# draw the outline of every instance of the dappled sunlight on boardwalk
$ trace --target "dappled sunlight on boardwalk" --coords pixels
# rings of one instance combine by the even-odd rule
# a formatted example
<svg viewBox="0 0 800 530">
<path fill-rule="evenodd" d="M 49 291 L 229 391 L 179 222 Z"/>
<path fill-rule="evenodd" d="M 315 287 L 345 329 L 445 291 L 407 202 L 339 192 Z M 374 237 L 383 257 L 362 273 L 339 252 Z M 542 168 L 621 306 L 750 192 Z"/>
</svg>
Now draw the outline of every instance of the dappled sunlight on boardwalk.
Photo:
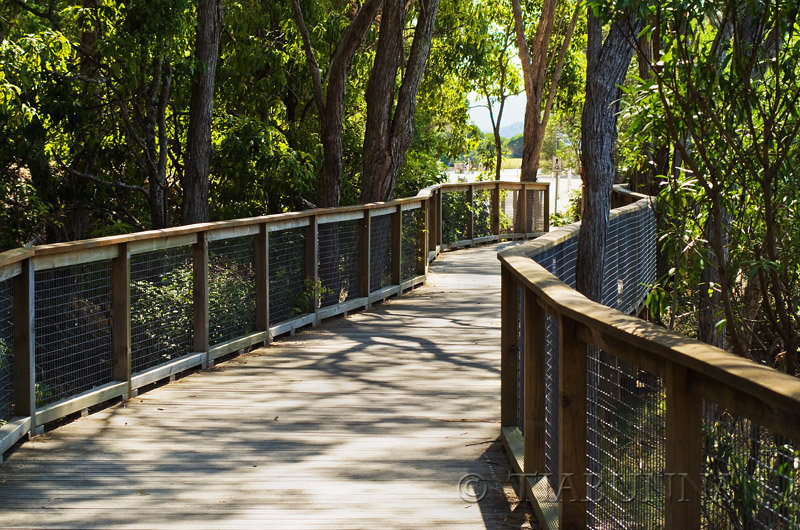
<svg viewBox="0 0 800 530">
<path fill-rule="evenodd" d="M 530 524 L 508 483 L 508 467 L 497 438 L 499 434 L 499 265 L 494 255 L 503 244 L 446 254 L 435 264 L 427 286 L 403 298 L 391 300 L 369 311 L 334 320 L 139 396 L 126 407 L 114 407 L 83 418 L 24 444 L 0 468 L 0 526 L 251 527 L 460 527 L 519 528 Z M 479 502 L 461 497 L 458 480 L 470 472 L 485 478 L 489 493 Z"/>
</svg>

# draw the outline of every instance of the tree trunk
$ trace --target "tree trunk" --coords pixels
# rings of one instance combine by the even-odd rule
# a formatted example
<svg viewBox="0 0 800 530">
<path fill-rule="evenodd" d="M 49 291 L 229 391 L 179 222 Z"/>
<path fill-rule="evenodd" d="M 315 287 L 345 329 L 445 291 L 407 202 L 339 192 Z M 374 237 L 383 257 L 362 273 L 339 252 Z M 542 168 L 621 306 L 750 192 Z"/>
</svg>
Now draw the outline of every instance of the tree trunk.
<svg viewBox="0 0 800 530">
<path fill-rule="evenodd" d="M 341 133 L 348 74 L 355 54 L 365 37 L 382 5 L 382 0 L 366 0 L 360 8 L 345 32 L 333 55 L 328 72 L 328 84 L 324 93 L 319 68 L 299 1 L 293 0 L 293 6 L 296 22 L 303 40 L 306 59 L 312 78 L 320 124 L 320 138 L 323 148 L 324 156 L 319 205 L 323 207 L 331 207 L 338 206 L 340 201 L 343 153 Z"/>
<path fill-rule="evenodd" d="M 392 196 L 408 148 L 414 137 L 414 117 L 418 90 L 430 55 L 433 28 L 440 0 L 421 0 L 414 36 L 395 108 L 392 114 L 395 82 L 403 48 L 403 21 L 405 17 L 405 2 L 401 0 L 386 0 L 374 65 L 367 87 L 367 121 L 363 153 L 364 165 L 361 200 L 364 203 L 389 200 Z"/>
<path fill-rule="evenodd" d="M 536 181 L 544 136 L 550 113 L 566 55 L 579 13 L 577 3 L 555 62 L 555 66 L 546 99 L 545 94 L 548 66 L 550 62 L 548 51 L 550 40 L 554 31 L 557 0 L 544 0 L 541 13 L 534 36 L 532 53 L 528 46 L 519 0 L 512 0 L 517 45 L 522 66 L 525 89 L 527 96 L 523 135 L 523 155 L 521 165 L 521 181 L 532 182 Z"/>
<path fill-rule="evenodd" d="M 208 221 L 209 216 L 208 198 L 209 186 L 209 172 L 211 149 L 211 130 L 213 111 L 213 102 L 216 68 L 222 23 L 222 11 L 221 0 L 199 0 L 197 10 L 198 27 L 196 36 L 195 57 L 197 67 L 192 84 L 189 117 L 183 189 L 182 224 L 190 224 Z"/>
<path fill-rule="evenodd" d="M 602 280 L 611 195 L 615 173 L 615 165 L 612 155 L 617 137 L 617 125 L 618 103 L 621 93 L 619 87 L 624 81 L 633 53 L 633 44 L 641 26 L 638 17 L 622 15 L 612 24 L 604 42 L 602 36 L 603 30 L 601 21 L 596 18 L 590 8 L 588 12 L 588 29 L 586 95 L 582 118 L 581 152 L 583 190 L 583 208 L 577 253 L 576 274 L 577 290 L 593 300 L 601 302 Z"/>
</svg>

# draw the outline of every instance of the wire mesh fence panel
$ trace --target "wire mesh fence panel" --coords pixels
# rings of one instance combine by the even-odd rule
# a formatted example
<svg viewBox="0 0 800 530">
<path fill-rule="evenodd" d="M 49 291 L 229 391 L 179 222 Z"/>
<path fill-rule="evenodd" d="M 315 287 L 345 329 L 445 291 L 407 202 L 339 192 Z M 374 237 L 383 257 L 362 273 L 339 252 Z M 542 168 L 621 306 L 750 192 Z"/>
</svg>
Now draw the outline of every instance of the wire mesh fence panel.
<svg viewBox="0 0 800 530">
<path fill-rule="evenodd" d="M 91 389 L 112 381 L 112 313 L 111 260 L 105 260 L 85 264 L 55 268 L 35 273 L 35 341 L 36 401 L 39 406 L 46 405 Z"/>
<path fill-rule="evenodd" d="M 545 230 L 545 191 L 529 189 L 525 191 L 527 203 L 526 206 L 526 222 L 525 226 L 527 232 L 541 232 Z"/>
<path fill-rule="evenodd" d="M 359 262 L 358 258 L 359 246 L 359 220 L 319 224 L 318 230 L 319 244 L 319 259 L 318 272 L 320 283 L 320 290 L 321 306 L 325 307 L 337 304 L 359 296 Z"/>
<path fill-rule="evenodd" d="M 504 234 L 515 233 L 516 214 L 518 210 L 519 191 L 500 189 L 499 233 Z"/>
<path fill-rule="evenodd" d="M 789 529 L 800 528 L 800 444 L 789 440 L 753 421 L 733 413 L 709 401 L 704 401 L 703 410 L 704 481 L 702 497 L 701 527 L 711 529 L 723 528 L 750 529 Z"/>
<path fill-rule="evenodd" d="M 402 230 L 401 251 L 401 282 L 410 279 L 417 275 L 418 266 L 421 255 L 418 250 L 420 244 L 419 237 L 421 224 L 424 220 L 421 209 L 402 211 L 402 222 L 401 226 Z"/>
<path fill-rule="evenodd" d="M 664 489 L 665 455 L 665 391 L 662 381 L 654 375 L 640 370 L 609 354 L 592 348 L 587 362 L 587 456 L 588 528 L 661 529 L 665 523 Z"/>
<path fill-rule="evenodd" d="M 558 450 L 559 440 L 558 435 L 559 381 L 558 377 L 559 367 L 559 334 L 558 321 L 550 313 L 546 313 L 545 324 L 545 371 L 544 375 L 545 391 L 545 469 L 552 489 L 558 491 Z M 560 278 L 565 274 L 569 276 L 570 253 L 568 248 L 565 258 L 564 246 L 568 241 L 559 245 L 551 248 L 541 253 L 534 258 L 538 263 L 550 272 Z M 574 270 L 572 276 L 574 283 Z"/>
<path fill-rule="evenodd" d="M 209 242 L 209 339 L 211 345 L 229 341 L 253 332 L 255 328 L 256 315 L 255 296 L 255 236 L 243 236 Z"/>
<path fill-rule="evenodd" d="M 14 341 L 13 303 L 12 282 L 8 280 L 0 283 L 0 426 L 8 421 L 14 414 L 14 366 L 13 361 Z"/>
<path fill-rule="evenodd" d="M 467 202 L 467 191 L 442 192 L 442 242 L 445 244 L 453 244 L 460 241 L 466 240 L 468 227 L 468 216 L 469 206 Z"/>
<path fill-rule="evenodd" d="M 174 248 L 133 255 L 130 259 L 131 299 L 131 365 L 133 373 L 138 373 L 191 352 L 193 320 L 192 293 L 193 287 L 192 246 Z"/>
<path fill-rule="evenodd" d="M 371 219 L 370 244 L 370 291 L 373 292 L 392 284 L 391 272 L 392 260 L 391 252 L 392 234 L 392 214 L 376 216 Z"/>
<path fill-rule="evenodd" d="M 492 235 L 491 222 L 491 206 L 492 190 L 475 190 L 473 197 L 473 233 L 475 238 L 486 237 Z"/>
<path fill-rule="evenodd" d="M 304 227 L 269 232 L 269 315 L 270 325 L 274 325 L 291 319 L 302 314 L 313 312 L 314 308 L 313 293 L 313 286 L 307 285 L 306 276 L 306 231 Z"/>
</svg>

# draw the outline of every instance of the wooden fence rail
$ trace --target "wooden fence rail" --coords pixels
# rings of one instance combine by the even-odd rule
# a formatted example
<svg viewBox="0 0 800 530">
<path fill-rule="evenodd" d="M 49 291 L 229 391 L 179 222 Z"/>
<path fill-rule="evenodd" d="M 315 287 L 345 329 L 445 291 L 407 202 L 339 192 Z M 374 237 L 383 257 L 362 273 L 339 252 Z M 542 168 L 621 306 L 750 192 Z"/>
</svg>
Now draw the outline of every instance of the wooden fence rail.
<svg viewBox="0 0 800 530">
<path fill-rule="evenodd" d="M 113 399 L 131 397 L 141 388 L 192 368 L 211 365 L 216 359 L 333 316 L 366 307 L 425 282 L 428 264 L 441 250 L 483 242 L 530 237 L 548 230 L 548 209 L 540 207 L 533 215 L 525 214 L 529 204 L 547 205 L 547 183 L 490 182 L 438 185 L 421 191 L 416 197 L 373 204 L 297 212 L 180 227 L 12 250 L 0 254 L 0 455 L 24 436 L 40 431 L 44 424 Z M 486 190 L 493 197 L 484 210 L 458 198 L 460 193 L 471 198 L 476 190 Z M 474 237 L 476 212 L 479 218 L 491 219 L 491 233 L 481 238 Z M 453 211 L 469 220 L 466 227 L 451 227 Z"/>
<path fill-rule="evenodd" d="M 499 254 L 502 270 L 502 434 L 512 462 L 544 528 L 626 527 L 639 528 L 796 528 L 800 522 L 800 442 L 800 381 L 796 378 L 586 299 L 531 258 L 578 235 L 576 226 L 569 226 Z M 626 472 L 625 456 L 632 446 L 639 449 L 632 467 L 642 468 L 655 461 L 658 483 L 646 510 L 642 499 L 611 498 L 590 475 L 616 476 Z M 597 410 L 598 395 L 613 402 L 630 415 L 637 400 L 649 399 L 650 407 L 637 410 L 637 420 L 616 416 L 618 409 Z M 558 328 L 557 347 L 546 341 L 545 322 L 548 318 Z M 612 455 L 603 455 L 603 429 L 614 434 Z M 547 378 L 546 356 L 553 355 L 557 383 Z M 647 415 L 661 425 L 644 444 L 640 442 L 648 433 Z M 604 379 L 602 359 L 610 363 L 617 380 Z M 554 443 L 558 461 L 547 462 L 546 444 Z M 545 408 L 548 398 L 557 404 L 557 422 Z M 620 377 L 629 377 L 628 393 Z M 647 386 L 657 389 L 643 397 Z"/>
</svg>

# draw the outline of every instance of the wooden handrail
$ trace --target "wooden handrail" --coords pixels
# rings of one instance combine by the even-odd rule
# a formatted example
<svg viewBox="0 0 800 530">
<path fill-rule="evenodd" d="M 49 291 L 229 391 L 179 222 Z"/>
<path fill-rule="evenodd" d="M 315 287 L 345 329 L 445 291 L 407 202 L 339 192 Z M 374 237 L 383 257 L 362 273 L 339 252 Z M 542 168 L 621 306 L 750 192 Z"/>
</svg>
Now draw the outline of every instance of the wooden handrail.
<svg viewBox="0 0 800 530">
<path fill-rule="evenodd" d="M 403 292 L 424 282 L 429 260 L 442 250 L 442 193 L 474 188 L 540 190 L 547 201 L 548 184 L 491 181 L 486 183 L 442 184 L 423 189 L 414 197 L 362 205 L 318 209 L 200 224 L 17 249 L 0 253 L 0 282 L 13 281 L 14 301 L 13 315 L 16 416 L 5 426 L 0 425 L 0 453 L 43 424 L 88 407 L 119 397 L 126 399 L 148 384 L 199 366 L 209 366 L 220 356 L 271 340 L 275 336 L 354 310 Z M 113 380 L 90 389 L 38 407 L 36 401 L 36 301 L 36 275 L 41 271 L 103 261 L 110 262 L 111 302 L 107 321 L 111 324 L 96 333 L 111 334 L 112 347 L 106 360 L 112 365 Z M 183 355 L 134 374 L 132 370 L 131 322 L 132 256 L 159 251 L 182 247 L 189 256 L 191 295 L 187 305 L 191 307 L 191 344 Z M 209 299 L 211 269 L 209 245 L 217 241 L 243 237 L 252 237 L 255 256 L 252 266 L 255 315 L 254 328 L 244 335 L 223 341 L 210 338 L 213 308 Z M 304 232 L 305 248 L 296 250 L 303 255 L 305 266 L 301 289 L 310 300 L 306 300 L 306 312 L 295 314 L 276 324 L 270 322 L 269 245 L 271 233 L 298 228 Z M 358 287 L 348 293 L 347 300 L 321 307 L 322 288 L 319 269 L 321 225 L 354 221 L 358 226 Z M 388 247 L 391 285 L 373 290 L 371 284 L 371 229 L 374 219 L 385 216 L 391 217 L 391 243 Z M 403 228 L 403 219 L 407 211 L 416 211 L 417 226 Z M 533 234 L 498 234 L 480 241 L 522 238 Z M 409 235 L 414 241 L 413 253 L 403 242 Z M 414 260 L 413 266 L 404 266 L 403 259 Z M 499 216 L 498 205 L 494 204 L 493 218 Z"/>
<path fill-rule="evenodd" d="M 800 440 L 800 379 L 674 332 L 592 301 L 565 284 L 533 260 L 519 256 L 504 256 L 500 254 L 499 259 L 518 284 L 535 294 L 537 302 L 552 314 L 566 317 L 580 325 L 579 334 L 589 342 L 638 366 L 643 366 L 660 376 L 665 376 L 667 365 L 676 364 L 689 370 L 690 385 L 702 395 L 734 410 L 745 408 L 742 415 L 755 416 L 767 427 L 795 439 Z"/>
<path fill-rule="evenodd" d="M 280 223 L 315 217 L 324 222 L 326 216 L 330 216 L 393 207 L 400 205 L 408 206 L 416 203 L 421 207 L 424 200 L 432 197 L 438 191 L 468 190 L 471 185 L 481 189 L 494 187 L 499 182 L 503 189 L 521 189 L 523 185 L 528 189 L 546 191 L 550 188 L 548 183 L 524 183 L 503 181 L 486 181 L 488 182 L 441 184 L 422 189 L 415 197 L 396 199 L 391 201 L 341 207 L 312 209 L 301 211 L 223 221 L 202 223 L 117 235 L 14 249 L 0 253 L 0 270 L 30 257 L 44 256 L 114 246 L 119 244 L 166 238 L 241 227 Z"/>
<path fill-rule="evenodd" d="M 548 432 L 558 440 L 558 482 L 583 473 L 587 468 L 587 371 L 588 345 L 662 379 L 664 392 L 665 526 L 670 529 L 693 528 L 700 526 L 704 459 L 702 403 L 704 399 L 789 439 L 800 442 L 800 379 L 663 328 L 587 299 L 532 259 L 578 235 L 578 222 L 498 254 L 502 273 L 501 403 L 503 438 L 515 469 L 525 477 L 524 487 L 531 495 L 542 525 L 546 528 L 584 527 L 589 508 L 586 502 L 562 497 L 556 499 L 546 479 L 534 478 L 546 472 L 544 440 Z M 545 312 L 559 324 L 559 351 L 550 353 L 557 356 L 559 395 L 549 397 L 558 405 L 559 433 L 547 431 L 545 409 Z M 648 197 L 615 188 L 615 203 L 624 205 L 612 211 L 612 218 L 650 207 Z M 520 396 L 524 399 L 524 429 L 516 428 Z M 689 486 L 678 490 L 665 482 L 680 476 Z M 570 484 L 570 493 L 583 493 L 586 485 L 585 481 Z M 524 297 L 524 314 L 519 314 L 518 292 Z M 520 369 L 524 371 L 522 389 L 517 386 Z M 521 322 L 524 330 L 522 344 L 517 344 Z M 521 368 L 518 363 L 518 351 L 524 361 Z"/>
</svg>

